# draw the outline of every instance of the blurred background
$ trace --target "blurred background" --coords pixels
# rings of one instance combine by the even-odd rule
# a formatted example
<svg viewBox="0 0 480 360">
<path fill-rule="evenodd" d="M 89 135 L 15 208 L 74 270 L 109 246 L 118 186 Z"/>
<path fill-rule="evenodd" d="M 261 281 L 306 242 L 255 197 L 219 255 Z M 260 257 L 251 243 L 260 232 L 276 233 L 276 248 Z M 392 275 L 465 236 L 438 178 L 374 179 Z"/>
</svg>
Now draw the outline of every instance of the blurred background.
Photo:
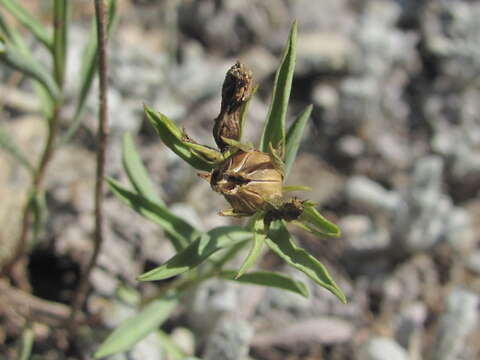
<svg viewBox="0 0 480 360">
<path fill-rule="evenodd" d="M 121 161 L 122 135 L 131 132 L 151 175 L 168 206 L 203 230 L 232 222 L 215 214 L 227 204 L 196 176 L 195 172 L 165 147 L 143 117 L 143 103 L 163 113 L 182 126 L 200 143 L 214 145 L 211 128 L 220 108 L 221 86 L 227 69 L 238 59 L 251 69 L 260 88 L 251 104 L 246 129 L 247 140 L 258 141 L 268 107 L 275 71 L 293 19 L 298 20 L 297 60 L 288 120 L 292 121 L 309 103 L 315 107 L 288 183 L 313 187 L 308 198 L 319 203 L 323 214 L 340 226 L 344 235 L 339 239 L 320 240 L 302 231 L 294 232 L 298 243 L 323 261 L 349 300 L 345 305 L 268 252 L 260 264 L 264 268 L 282 270 L 310 285 L 310 299 L 276 290 L 211 280 L 197 289 L 163 327 L 187 353 L 207 359 L 244 359 L 471 360 L 480 359 L 479 293 L 480 289 L 480 3 L 472 0 L 292 0 L 274 1 L 196 0 L 118 0 L 120 19 L 109 41 L 109 111 L 111 131 L 107 164 L 107 175 L 126 180 Z M 80 273 L 92 250 L 97 92 L 95 84 L 80 126 L 72 141 L 56 153 L 46 180 L 48 219 L 29 258 L 29 273 L 34 295 L 58 305 L 57 311 L 65 311 Z M 124 298 L 151 293 L 153 285 L 138 284 L 135 276 L 168 260 L 175 252 L 158 227 L 142 218 L 108 194 L 106 201 L 106 240 L 90 281 L 92 288 L 85 311 L 96 315 L 92 333 L 78 335 L 86 359 L 108 332 L 136 310 Z M 30 81 L 1 64 L 0 71 L 0 120 L 21 148 L 35 160 L 45 138 L 45 127 Z M 29 178 L 18 163 L 0 151 L 0 265 L 9 255 L 17 238 Z M 62 128 L 66 128 L 76 105 L 69 98 L 76 94 L 82 50 L 87 40 L 93 13 L 92 1 L 75 1 L 69 39 L 66 102 L 62 115 Z M 0 291 L 0 351 L 7 359 L 25 322 L 12 306 L 10 297 Z M 36 336 L 35 353 L 45 359 L 65 358 L 58 329 L 40 322 L 33 325 Z M 157 336 L 149 336 L 128 353 L 112 359 L 166 359 Z M 51 2 L 35 2 L 19 1 L 48 24 Z M 36 57 L 43 58 L 42 48 L 33 48 Z"/>
</svg>

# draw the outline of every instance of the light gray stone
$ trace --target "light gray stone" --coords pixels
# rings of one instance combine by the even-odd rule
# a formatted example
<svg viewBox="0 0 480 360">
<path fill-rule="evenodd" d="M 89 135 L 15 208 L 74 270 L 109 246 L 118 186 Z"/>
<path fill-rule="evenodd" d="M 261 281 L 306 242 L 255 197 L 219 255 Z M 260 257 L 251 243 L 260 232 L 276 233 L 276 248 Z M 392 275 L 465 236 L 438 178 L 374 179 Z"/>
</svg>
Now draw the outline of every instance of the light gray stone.
<svg viewBox="0 0 480 360">
<path fill-rule="evenodd" d="M 241 360 L 245 358 L 248 353 L 250 341 L 253 335 L 253 330 L 250 324 L 244 320 L 234 318 L 225 315 L 219 322 L 217 326 L 209 338 L 206 345 L 205 353 L 203 357 L 206 360 L 216 360 L 220 359 L 229 360 Z"/>
<path fill-rule="evenodd" d="M 432 360 L 449 360 L 456 359 L 464 349 L 466 345 L 467 336 L 471 333 L 478 323 L 479 316 L 478 311 L 479 299 L 479 295 L 466 290 L 454 287 L 451 291 L 446 300 L 446 310 L 444 314 L 441 318 L 440 323 L 432 356 Z"/>
<path fill-rule="evenodd" d="M 389 338 L 376 337 L 370 339 L 365 343 L 361 346 L 355 358 L 357 360 L 408 360 L 409 358 L 407 352 L 397 343 L 393 340 Z"/>
</svg>

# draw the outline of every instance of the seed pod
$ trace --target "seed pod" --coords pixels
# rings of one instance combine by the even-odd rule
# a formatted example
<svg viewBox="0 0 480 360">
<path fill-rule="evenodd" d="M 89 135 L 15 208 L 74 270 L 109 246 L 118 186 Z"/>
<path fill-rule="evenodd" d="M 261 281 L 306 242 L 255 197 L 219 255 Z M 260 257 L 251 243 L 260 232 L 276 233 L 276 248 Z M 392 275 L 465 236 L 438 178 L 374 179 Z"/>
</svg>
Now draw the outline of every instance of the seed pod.
<svg viewBox="0 0 480 360">
<path fill-rule="evenodd" d="M 242 104 L 246 102 L 252 91 L 252 74 L 244 65 L 237 61 L 228 71 L 225 78 L 222 89 L 222 100 L 220 113 L 215 120 L 213 135 L 217 145 L 222 152 L 229 146 L 223 141 L 222 137 L 235 140 L 240 140 L 240 113 Z"/>
<path fill-rule="evenodd" d="M 213 171 L 210 179 L 210 183 L 213 190 L 222 194 L 231 205 L 235 213 L 241 215 L 251 215 L 258 211 L 271 209 L 270 202 L 278 201 L 282 196 L 282 181 L 283 175 L 274 165 L 269 154 L 252 149 L 248 151 L 239 151 L 229 157 L 220 167 Z"/>
</svg>

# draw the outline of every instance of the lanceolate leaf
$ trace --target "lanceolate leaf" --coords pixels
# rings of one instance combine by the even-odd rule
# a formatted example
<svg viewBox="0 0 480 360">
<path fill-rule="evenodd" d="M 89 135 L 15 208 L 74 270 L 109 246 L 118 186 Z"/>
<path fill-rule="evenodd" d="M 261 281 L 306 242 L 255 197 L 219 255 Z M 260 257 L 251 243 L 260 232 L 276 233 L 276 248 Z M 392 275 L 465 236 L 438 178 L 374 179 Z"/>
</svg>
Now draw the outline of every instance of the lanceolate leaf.
<svg viewBox="0 0 480 360">
<path fill-rule="evenodd" d="M 341 235 L 340 229 L 334 224 L 329 221 L 320 214 L 315 208 L 312 204 L 307 202 L 305 205 L 304 211 L 299 218 L 310 231 L 322 235 L 337 237 Z"/>
<path fill-rule="evenodd" d="M 235 278 L 239 278 L 246 273 L 249 268 L 255 263 L 255 261 L 261 253 L 262 248 L 265 241 L 266 233 L 265 235 L 264 217 L 260 217 L 256 219 L 254 225 L 253 240 L 251 248 L 246 258 L 240 268 Z"/>
<path fill-rule="evenodd" d="M 236 277 L 236 271 L 232 270 L 226 270 L 221 272 L 219 276 L 227 280 L 237 281 L 238 282 L 277 288 L 293 292 L 308 298 L 308 290 L 305 284 L 300 281 L 294 280 L 287 276 L 282 274 L 263 271 L 256 271 L 245 274 L 240 277 Z"/>
<path fill-rule="evenodd" d="M 2 126 L 0 126 L 0 147 L 7 152 L 21 164 L 31 172 L 33 173 L 34 169 L 33 167 L 13 140 L 12 134 L 9 134 L 7 130 Z"/>
<path fill-rule="evenodd" d="M 304 132 L 305 126 L 307 122 L 310 117 L 312 110 L 312 105 L 309 105 L 299 116 L 295 121 L 290 127 L 287 134 L 286 138 L 285 161 L 285 168 L 284 176 L 286 180 L 296 157 L 302 138 Z"/>
<path fill-rule="evenodd" d="M 126 172 L 131 183 L 137 192 L 149 200 L 162 205 L 165 205 L 158 195 L 154 185 L 151 180 L 145 168 L 135 147 L 131 134 L 128 131 L 123 138 L 123 148 L 122 152 L 123 158 L 123 165 Z"/>
<path fill-rule="evenodd" d="M 156 129 L 160 137 L 165 144 L 169 148 L 185 161 L 198 170 L 209 171 L 213 168 L 214 162 L 208 160 L 190 147 L 184 139 L 184 135 L 180 129 L 166 116 L 158 112 L 156 112 L 147 106 L 143 106 L 148 119 Z"/>
<path fill-rule="evenodd" d="M 53 78 L 50 74 L 49 71 L 31 57 L 27 56 L 24 52 L 20 52 L 16 47 L 4 43 L 5 48 L 3 52 L 0 52 L 0 61 L 2 61 L 13 68 L 38 81 L 42 84 L 49 94 L 52 99 L 56 99 L 59 93 L 59 89 Z"/>
<path fill-rule="evenodd" d="M 68 142 L 78 128 L 81 122 L 81 116 L 95 75 L 98 62 L 97 52 L 98 52 L 97 38 L 96 21 L 92 20 L 92 26 L 87 44 L 83 52 L 82 59 L 82 65 L 80 71 L 80 89 L 79 96 L 73 119 L 67 131 L 62 140 L 62 143 Z M 108 0 L 108 14 L 107 33 L 110 35 L 113 31 L 117 19 L 116 0 Z"/>
<path fill-rule="evenodd" d="M 9 11 L 9 13 L 13 16 L 28 29 L 31 31 L 34 36 L 50 50 L 52 49 L 53 45 L 52 38 L 45 27 L 33 16 L 15 0 L 0 0 L 0 5 Z"/>
<path fill-rule="evenodd" d="M 289 99 L 295 64 L 296 52 L 296 45 L 297 23 L 294 22 L 291 28 L 289 38 L 279 67 L 276 73 L 272 97 L 267 118 L 260 142 L 260 150 L 264 152 L 268 152 L 270 142 L 275 149 L 285 143 L 285 120 Z"/>
<path fill-rule="evenodd" d="M 27 327 L 22 333 L 21 341 L 20 342 L 18 348 L 18 352 L 17 359 L 20 360 L 26 360 L 30 359 L 32 349 L 34 341 L 35 335 L 34 331 L 31 327 Z"/>
<path fill-rule="evenodd" d="M 117 353 L 126 351 L 133 347 L 138 342 L 157 329 L 170 315 L 178 304 L 178 295 L 174 294 L 162 298 L 156 299 L 150 303 L 142 310 L 137 314 L 125 321 L 113 331 L 101 345 L 94 355 L 95 358 L 100 358 Z"/>
<path fill-rule="evenodd" d="M 283 221 L 276 221 L 271 224 L 269 234 L 266 242 L 269 247 L 273 251 L 290 265 L 303 272 L 318 284 L 331 292 L 339 298 L 342 303 L 346 303 L 346 298 L 329 274 L 325 267 L 316 259 L 310 254 L 303 249 L 296 246 Z"/>
<path fill-rule="evenodd" d="M 113 179 L 106 179 L 112 191 L 116 196 L 139 214 L 160 225 L 165 232 L 169 235 L 173 245 L 177 251 L 185 248 L 190 243 L 200 236 L 200 232 L 188 223 L 172 213 L 166 208 L 159 204 L 155 203 L 140 195 L 132 192 L 121 185 Z"/>
<path fill-rule="evenodd" d="M 215 252 L 223 248 L 231 247 L 252 237 L 251 233 L 242 229 L 241 227 L 230 226 L 214 228 L 200 237 L 185 249 L 174 256 L 163 265 L 139 276 L 139 281 L 150 281 L 166 279 L 183 273 L 197 266 Z"/>
<path fill-rule="evenodd" d="M 242 104 L 240 114 L 240 135 L 239 139 L 241 143 L 242 140 L 243 130 L 248 112 L 249 106 L 252 99 L 258 89 L 258 86 L 255 86 L 252 91 L 247 101 Z"/>
</svg>

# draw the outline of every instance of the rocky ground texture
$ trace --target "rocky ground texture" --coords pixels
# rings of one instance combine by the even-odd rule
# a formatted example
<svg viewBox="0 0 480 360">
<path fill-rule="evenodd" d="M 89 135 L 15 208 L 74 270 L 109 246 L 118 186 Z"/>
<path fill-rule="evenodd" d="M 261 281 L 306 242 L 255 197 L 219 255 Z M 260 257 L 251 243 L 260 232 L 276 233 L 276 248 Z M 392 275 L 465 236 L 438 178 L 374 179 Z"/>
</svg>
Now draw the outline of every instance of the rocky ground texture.
<svg viewBox="0 0 480 360">
<path fill-rule="evenodd" d="M 309 198 L 320 203 L 323 213 L 342 227 L 341 239 L 320 240 L 296 231 L 297 241 L 325 263 L 349 300 L 346 306 L 295 272 L 289 274 L 310 284 L 309 300 L 275 290 L 211 281 L 198 288 L 164 328 L 186 351 L 208 360 L 235 359 L 475 360 L 480 358 L 480 300 L 480 46 L 480 3 L 466 0 L 289 0 L 272 2 L 259 0 L 121 1 L 121 20 L 110 43 L 110 105 L 111 133 L 108 156 L 108 175 L 125 179 L 121 163 L 121 143 L 124 132 L 131 131 L 151 174 L 167 204 L 201 228 L 208 229 L 231 221 L 215 214 L 226 205 L 192 170 L 164 147 L 142 115 L 143 102 L 186 127 L 200 143 L 213 144 L 211 130 L 220 105 L 220 91 L 225 72 L 238 58 L 251 69 L 260 88 L 251 105 L 246 131 L 247 139 L 257 141 L 266 114 L 276 66 L 292 20 L 298 19 L 298 55 L 289 114 L 290 122 L 307 104 L 314 104 L 313 116 L 288 183 L 312 186 Z M 92 194 L 95 168 L 96 94 L 92 94 L 81 128 L 70 144 L 59 150 L 49 170 L 47 200 L 49 216 L 38 245 L 31 254 L 29 269 L 36 296 L 67 305 L 80 267 L 92 251 L 93 205 Z M 93 289 L 85 310 L 98 315 L 98 333 L 86 335 L 81 340 L 86 359 L 110 329 L 136 311 L 126 289 L 133 288 L 148 294 L 149 288 L 135 282 L 137 274 L 168 259 L 174 253 L 158 227 L 141 218 L 110 195 L 106 198 L 106 241 L 91 280 Z M 1 120 L 34 159 L 44 138 L 38 107 L 28 82 L 15 83 L 15 74 L 1 67 Z M 15 162 L 0 152 L 0 263 L 7 258 L 19 227 L 19 216 L 29 178 Z M 21 319 L 1 307 L 9 300 L 0 283 L 0 353 L 10 354 Z M 75 84 L 82 46 L 87 37 L 88 23 L 79 18 L 72 24 L 68 84 Z M 128 353 L 114 359 L 164 359 L 158 337 L 148 337 Z M 53 328 L 38 325 L 36 351 L 48 358 L 62 358 L 60 340 L 52 341 Z M 262 266 L 283 270 L 283 263 L 270 254 L 262 262 Z M 67 100 L 64 117 L 66 125 L 75 105 Z M 66 91 L 72 98 L 77 89 L 73 86 Z M 61 317 L 67 308 L 55 308 Z"/>
</svg>

